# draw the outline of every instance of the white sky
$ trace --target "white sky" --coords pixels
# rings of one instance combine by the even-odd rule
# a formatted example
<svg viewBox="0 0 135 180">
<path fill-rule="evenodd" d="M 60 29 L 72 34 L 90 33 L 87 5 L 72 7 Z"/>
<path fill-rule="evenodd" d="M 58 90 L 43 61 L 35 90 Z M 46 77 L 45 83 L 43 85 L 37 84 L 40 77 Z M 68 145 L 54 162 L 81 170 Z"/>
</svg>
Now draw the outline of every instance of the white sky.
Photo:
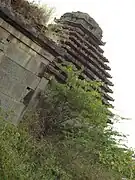
<svg viewBox="0 0 135 180">
<path fill-rule="evenodd" d="M 44 3 L 52 6 L 56 8 L 56 16 L 58 17 L 66 12 L 76 11 L 80 11 L 88 13 L 91 16 L 97 21 L 103 30 L 104 34 L 103 41 L 107 42 L 104 48 L 105 51 L 104 55 L 109 59 L 112 70 L 113 82 L 115 84 L 113 97 L 115 98 L 115 108 L 121 115 L 125 117 L 132 118 L 130 121 L 122 123 L 118 126 L 119 130 L 125 133 L 131 135 L 128 137 L 129 145 L 135 148 L 135 130 L 134 132 L 135 122 L 134 104 L 135 98 L 135 87 L 134 83 L 135 69 L 134 63 L 135 55 L 135 47 L 134 43 L 135 39 L 135 0 L 82 0 L 84 1 L 78 0 L 40 0 Z"/>
</svg>

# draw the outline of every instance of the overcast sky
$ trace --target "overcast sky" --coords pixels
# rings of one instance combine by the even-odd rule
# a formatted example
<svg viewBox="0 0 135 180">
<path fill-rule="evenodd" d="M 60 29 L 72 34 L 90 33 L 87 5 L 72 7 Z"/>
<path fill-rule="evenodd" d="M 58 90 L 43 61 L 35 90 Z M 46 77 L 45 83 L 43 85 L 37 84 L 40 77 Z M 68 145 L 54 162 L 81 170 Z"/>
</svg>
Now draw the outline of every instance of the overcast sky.
<svg viewBox="0 0 135 180">
<path fill-rule="evenodd" d="M 135 47 L 134 43 L 135 39 L 135 0 L 82 0 L 84 1 L 78 0 L 39 0 L 42 2 L 55 7 L 56 9 L 56 16 L 58 17 L 66 12 L 76 11 L 80 11 L 88 13 L 91 16 L 97 21 L 103 30 L 104 34 L 103 41 L 107 42 L 104 48 L 105 52 L 104 55 L 109 59 L 112 70 L 111 73 L 113 77 L 113 82 L 115 85 L 113 89 L 114 91 L 113 97 L 115 98 L 115 108 L 121 116 L 132 118 L 132 120 L 127 122 L 122 123 L 118 126 L 119 130 L 125 133 L 130 135 L 128 138 L 129 142 L 129 146 L 135 147 L 135 140 L 134 142 L 135 132 L 134 130 L 135 126 L 135 111 L 134 107 L 135 97 L 135 79 L 134 81 L 135 73 Z"/>
</svg>

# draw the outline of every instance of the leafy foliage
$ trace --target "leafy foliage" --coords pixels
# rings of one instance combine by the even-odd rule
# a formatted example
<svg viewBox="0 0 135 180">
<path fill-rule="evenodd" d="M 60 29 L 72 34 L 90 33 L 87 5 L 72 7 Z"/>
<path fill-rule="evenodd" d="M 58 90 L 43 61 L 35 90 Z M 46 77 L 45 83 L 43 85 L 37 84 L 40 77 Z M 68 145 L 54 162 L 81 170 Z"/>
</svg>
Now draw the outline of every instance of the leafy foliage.
<svg viewBox="0 0 135 180">
<path fill-rule="evenodd" d="M 38 179 L 55 180 L 53 179 L 68 180 L 120 180 L 123 178 L 130 180 L 135 178 L 135 166 L 133 158 L 134 152 L 118 143 L 116 139 L 119 136 L 123 136 L 118 132 L 113 130 L 113 126 L 107 123 L 109 117 L 108 108 L 102 104 L 102 99 L 99 91 L 101 83 L 97 82 L 81 80 L 79 78 L 80 73 L 73 66 L 69 65 L 67 67 L 63 66 L 62 69 L 67 75 L 67 81 L 65 84 L 61 84 L 53 80 L 44 94 L 41 94 L 41 99 L 37 113 L 29 113 L 19 127 L 16 127 L 1 120 L 0 131 L 0 176 L 4 179 L 29 179 L 33 180 Z"/>
<path fill-rule="evenodd" d="M 31 180 L 46 179 L 50 180 L 51 179 L 53 180 L 55 175 L 54 175 L 53 171 L 54 167 L 59 170 L 60 169 L 57 165 L 51 144 L 45 140 L 41 142 L 38 142 L 33 139 L 29 135 L 24 129 L 16 127 L 8 122 L 4 121 L 2 116 L 1 115 L 0 124 L 0 179 L 5 180 L 26 180 L 30 179 Z"/>
</svg>

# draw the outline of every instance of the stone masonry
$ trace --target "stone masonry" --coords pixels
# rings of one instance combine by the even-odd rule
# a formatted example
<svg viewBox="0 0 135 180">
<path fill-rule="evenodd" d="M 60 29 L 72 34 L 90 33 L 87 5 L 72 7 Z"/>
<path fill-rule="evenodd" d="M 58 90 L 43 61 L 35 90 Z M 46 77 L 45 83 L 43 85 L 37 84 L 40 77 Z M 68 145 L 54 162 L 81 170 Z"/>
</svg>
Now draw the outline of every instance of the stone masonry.
<svg viewBox="0 0 135 180">
<path fill-rule="evenodd" d="M 42 72 L 44 66 L 54 59 L 54 56 L 50 54 L 44 50 L 38 45 L 18 31 L 13 27 L 5 21 L 2 19 L 0 19 L 0 105 L 6 110 L 11 110 L 15 112 L 14 122 L 16 122 L 25 109 L 27 105 L 31 99 L 34 93 L 38 89 L 44 89 L 47 83 L 47 79 L 43 78 L 45 77 L 39 77 Z M 44 56 L 42 52 L 42 50 L 44 52 Z"/>
</svg>

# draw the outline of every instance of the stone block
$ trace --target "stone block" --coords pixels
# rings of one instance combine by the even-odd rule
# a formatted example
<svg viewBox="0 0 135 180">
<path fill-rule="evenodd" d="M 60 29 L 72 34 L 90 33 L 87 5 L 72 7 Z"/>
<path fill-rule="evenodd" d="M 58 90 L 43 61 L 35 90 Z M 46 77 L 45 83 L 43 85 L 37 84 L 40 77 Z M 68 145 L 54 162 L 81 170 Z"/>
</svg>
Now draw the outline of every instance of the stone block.
<svg viewBox="0 0 135 180">
<path fill-rule="evenodd" d="M 22 34 L 19 39 L 20 41 L 20 45 L 19 43 L 20 48 L 27 52 L 28 53 L 32 54 L 33 55 L 37 55 L 35 54 L 39 53 L 42 48 L 37 44 L 27 37 Z"/>
<path fill-rule="evenodd" d="M 6 56 L 13 60 L 14 61 L 18 64 L 22 65 L 20 66 L 25 66 L 25 63 L 26 65 L 29 59 L 30 59 L 30 55 L 18 47 L 18 44 L 9 44 L 9 46 L 7 48 L 6 53 L 5 51 Z"/>
<path fill-rule="evenodd" d="M 5 21 L 3 19 L 3 22 L 1 24 L 1 28 L 8 30 L 6 31 L 10 33 L 8 34 L 11 34 L 18 39 L 19 39 L 24 36 L 24 35 L 15 28 Z M 24 43 L 26 40 L 25 38 L 25 40 Z M 28 39 L 28 38 L 27 37 L 27 39 Z"/>
<path fill-rule="evenodd" d="M 4 120 L 8 120 L 14 123 L 15 124 L 17 124 L 18 121 L 20 116 L 21 116 L 22 113 L 25 108 L 25 105 L 19 102 L 15 101 L 10 97 L 1 92 L 0 93 L 0 105 L 2 108 L 4 112 L 5 110 L 8 114 L 8 118 L 7 116 L 3 117 L 6 119 Z"/>
<path fill-rule="evenodd" d="M 14 29 L 10 24 L 5 21 L 3 21 L 1 25 L 1 27 L 2 27 L 8 31 L 9 33 L 13 32 Z"/>
<path fill-rule="evenodd" d="M 31 76 L 31 79 L 28 79 L 32 82 L 30 83 L 29 81 L 29 87 L 34 90 L 36 89 L 40 81 L 40 78 L 35 76 L 35 79 L 34 77 L 33 79 L 34 76 Z"/>
<path fill-rule="evenodd" d="M 1 27 L 0 28 L 0 41 L 5 40 L 7 39 L 10 34 L 10 33 Z"/>
<path fill-rule="evenodd" d="M 13 43 L 13 47 L 15 43 L 16 44 L 18 41 L 18 40 L 14 35 L 10 34 L 7 39 L 7 40 L 9 43 Z"/>
<path fill-rule="evenodd" d="M 18 41 L 18 47 L 27 53 L 31 56 L 34 56 L 38 53 L 34 50 L 30 48 L 32 47 L 30 47 L 21 41 Z"/>
<path fill-rule="evenodd" d="M 12 83 L 14 83 L 14 79 L 10 78 L 10 76 L 8 76 L 6 72 L 3 71 L 5 70 L 0 69 L 0 91 L 8 95 L 8 97 L 11 93 L 10 92 L 10 88 L 12 87 Z"/>
<path fill-rule="evenodd" d="M 10 91 L 8 91 L 8 95 L 9 93 L 11 97 L 18 101 L 21 101 L 25 95 L 26 89 L 28 87 L 20 82 L 16 82 L 15 80 L 14 85 L 13 83 L 10 89 Z"/>
<path fill-rule="evenodd" d="M 14 79 L 14 81 L 19 82 L 22 84 L 24 84 L 27 88 L 27 86 L 33 88 L 31 89 L 35 89 L 37 86 L 40 80 L 40 78 L 35 75 L 31 72 L 21 66 L 17 64 L 13 61 L 7 57 L 5 56 L 4 56 L 1 63 L 0 69 L 1 73 L 3 71 L 5 71 L 5 75 L 6 74 L 12 79 Z"/>
<path fill-rule="evenodd" d="M 32 41 L 23 34 L 16 29 L 8 23 L 7 22 L 3 20 L 2 24 L 1 22 L 1 26 L 4 30 L 5 28 L 9 33 L 10 34 L 14 35 L 17 39 L 19 39 L 24 42 L 24 43 L 28 45 L 32 43 Z"/>
<path fill-rule="evenodd" d="M 1 25 L 2 28 L 8 30 L 6 31 L 10 33 L 8 34 L 11 34 L 15 36 L 15 37 L 19 39 L 22 34 L 22 33 L 17 30 L 12 26 L 10 24 L 3 20 L 3 21 Z"/>
<path fill-rule="evenodd" d="M 41 65 L 42 67 L 42 62 L 45 66 L 50 62 L 48 60 L 44 58 L 39 55 L 38 55 L 31 57 L 31 58 L 28 63 L 25 67 L 26 69 L 36 74 L 37 76 L 40 72 L 41 74 L 42 69 Z"/>
<path fill-rule="evenodd" d="M 11 110 L 12 109 L 13 101 L 12 103 L 13 100 L 8 96 L 2 92 L 0 90 L 0 106 L 5 110 Z"/>
<path fill-rule="evenodd" d="M 33 42 L 31 46 L 31 48 L 38 52 L 40 52 L 41 48 L 42 50 L 41 46 L 40 46 Z"/>
<path fill-rule="evenodd" d="M 0 42 L 0 50 L 1 52 L 4 51 L 5 47 L 4 43 Z"/>
<path fill-rule="evenodd" d="M 44 78 L 42 78 L 37 88 L 44 91 L 48 83 L 48 80 Z"/>
<path fill-rule="evenodd" d="M 33 43 L 33 41 L 24 35 L 22 33 L 19 39 L 21 40 L 19 41 L 21 41 L 27 45 L 27 46 L 31 47 Z"/>
<path fill-rule="evenodd" d="M 2 70 L 0 68 L 0 91 L 9 96 L 13 98 L 14 100 L 19 101 L 22 99 L 25 93 L 25 91 L 27 87 L 26 85 L 21 83 L 21 81 L 19 82 L 15 79 L 11 76 L 13 75 L 8 74 Z"/>
<path fill-rule="evenodd" d="M 10 32 L 15 38 L 20 39 L 20 38 L 22 34 L 22 33 L 18 31 L 18 30 L 13 27 L 12 27 Z"/>
<path fill-rule="evenodd" d="M 2 52 L 0 49 L 0 63 L 1 63 L 4 56 L 3 50 Z"/>
<path fill-rule="evenodd" d="M 3 19 L 1 17 L 0 20 L 0 26 L 3 22 Z"/>
</svg>

